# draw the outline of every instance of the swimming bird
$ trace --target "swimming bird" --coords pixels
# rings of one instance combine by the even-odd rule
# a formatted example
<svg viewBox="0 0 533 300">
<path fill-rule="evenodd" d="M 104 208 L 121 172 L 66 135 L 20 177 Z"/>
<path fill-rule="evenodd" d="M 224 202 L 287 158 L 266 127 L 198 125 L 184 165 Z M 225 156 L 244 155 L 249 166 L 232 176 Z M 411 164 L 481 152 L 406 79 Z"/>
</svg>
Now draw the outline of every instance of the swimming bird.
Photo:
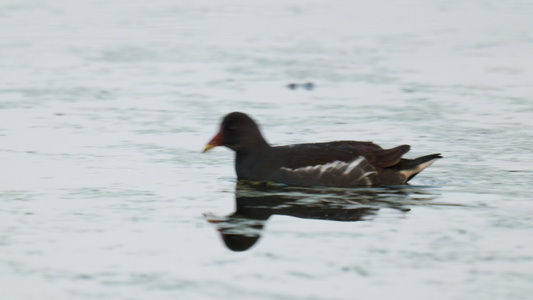
<svg viewBox="0 0 533 300">
<path fill-rule="evenodd" d="M 344 187 L 383 186 L 405 184 L 416 175 L 442 157 L 440 153 L 427 155 L 414 159 L 401 158 L 404 154 L 410 150 L 410 145 L 402 145 L 389 149 L 384 149 L 372 142 L 350 141 L 339 141 L 316 143 L 309 143 L 280 146 L 271 146 L 264 138 L 256 122 L 247 114 L 240 112 L 232 112 L 225 116 L 218 132 L 205 147 L 204 152 L 218 146 L 224 146 L 236 152 L 235 169 L 239 180 L 281 183 L 286 185 L 308 187 L 313 186 Z"/>
</svg>

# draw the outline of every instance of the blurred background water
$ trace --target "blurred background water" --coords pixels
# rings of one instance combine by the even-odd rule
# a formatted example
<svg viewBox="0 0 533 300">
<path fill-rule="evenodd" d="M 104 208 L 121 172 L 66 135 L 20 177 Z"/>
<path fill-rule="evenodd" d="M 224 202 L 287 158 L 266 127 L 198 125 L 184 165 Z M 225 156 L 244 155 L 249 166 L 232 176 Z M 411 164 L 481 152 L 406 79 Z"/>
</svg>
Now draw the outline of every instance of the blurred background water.
<svg viewBox="0 0 533 300">
<path fill-rule="evenodd" d="M 533 291 L 533 210 L 530 188 L 533 177 L 533 98 L 533 3 L 529 1 L 419 1 L 322 1 L 128 1 L 4 0 L 0 2 L 0 288 L 1 299 L 501 299 L 529 299 Z M 249 113 L 260 123 L 267 139 L 274 144 L 352 139 L 373 141 L 387 148 L 406 143 L 413 146 L 408 158 L 441 151 L 445 157 L 417 176 L 409 187 L 386 189 L 255 191 L 236 187 L 232 152 L 221 148 L 202 155 L 203 146 L 213 136 L 223 114 L 237 110 Z M 253 240 L 246 251 L 232 252 L 221 239 L 228 231 L 239 239 Z M 287 84 L 314 83 L 314 89 L 288 89 Z"/>
</svg>

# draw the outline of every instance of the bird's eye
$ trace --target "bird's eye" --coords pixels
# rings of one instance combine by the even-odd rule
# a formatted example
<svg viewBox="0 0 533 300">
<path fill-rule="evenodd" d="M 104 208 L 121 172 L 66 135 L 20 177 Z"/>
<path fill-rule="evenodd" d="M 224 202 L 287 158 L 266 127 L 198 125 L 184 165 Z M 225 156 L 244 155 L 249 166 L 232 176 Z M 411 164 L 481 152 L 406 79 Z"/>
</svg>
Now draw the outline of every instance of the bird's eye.
<svg viewBox="0 0 533 300">
<path fill-rule="evenodd" d="M 227 131 L 231 131 L 229 132 L 234 131 L 237 129 L 235 126 L 234 126 L 229 126 L 225 127 L 226 132 Z"/>
</svg>

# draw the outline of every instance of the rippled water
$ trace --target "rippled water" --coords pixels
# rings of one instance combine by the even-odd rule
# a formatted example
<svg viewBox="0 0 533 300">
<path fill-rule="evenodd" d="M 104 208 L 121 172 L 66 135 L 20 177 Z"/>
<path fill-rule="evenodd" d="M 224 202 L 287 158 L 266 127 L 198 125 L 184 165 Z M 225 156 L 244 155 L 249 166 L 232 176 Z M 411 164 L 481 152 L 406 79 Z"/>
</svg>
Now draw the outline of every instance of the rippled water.
<svg viewBox="0 0 533 300">
<path fill-rule="evenodd" d="M 533 58 L 533 5 L 528 1 L 322 1 L 122 1 L 7 0 L 0 3 L 0 288 L 1 299 L 529 299 L 533 291 L 533 207 L 530 191 L 533 175 Z M 236 186 L 232 153 L 224 148 L 201 154 L 223 115 L 234 110 L 246 111 L 261 123 L 266 139 L 275 144 L 352 139 L 373 141 L 385 147 L 411 144 L 410 158 L 441 151 L 445 157 L 416 177 L 411 186 L 368 189 L 307 189 Z M 288 89 L 287 84 L 313 82 L 315 89 Z"/>
</svg>

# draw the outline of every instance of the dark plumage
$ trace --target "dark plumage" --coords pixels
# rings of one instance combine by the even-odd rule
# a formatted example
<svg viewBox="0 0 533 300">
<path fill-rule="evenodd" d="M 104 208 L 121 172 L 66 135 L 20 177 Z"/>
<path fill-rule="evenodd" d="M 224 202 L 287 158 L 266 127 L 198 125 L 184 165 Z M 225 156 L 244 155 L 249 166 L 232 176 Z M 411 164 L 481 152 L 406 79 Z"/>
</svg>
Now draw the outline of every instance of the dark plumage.
<svg viewBox="0 0 533 300">
<path fill-rule="evenodd" d="M 225 146 L 237 152 L 235 165 L 238 179 L 254 181 L 268 181 L 297 186 L 319 186 L 342 187 L 396 185 L 404 184 L 439 158 L 441 154 L 433 154 L 413 159 L 403 159 L 403 155 L 410 150 L 410 145 L 402 145 L 389 149 L 383 149 L 379 146 L 371 142 L 347 141 L 338 141 L 322 143 L 311 143 L 282 146 L 270 146 L 263 137 L 256 122 L 246 114 L 239 112 L 234 112 L 227 115 L 223 120 L 219 132 L 207 145 L 204 152 L 216 146 Z"/>
</svg>

